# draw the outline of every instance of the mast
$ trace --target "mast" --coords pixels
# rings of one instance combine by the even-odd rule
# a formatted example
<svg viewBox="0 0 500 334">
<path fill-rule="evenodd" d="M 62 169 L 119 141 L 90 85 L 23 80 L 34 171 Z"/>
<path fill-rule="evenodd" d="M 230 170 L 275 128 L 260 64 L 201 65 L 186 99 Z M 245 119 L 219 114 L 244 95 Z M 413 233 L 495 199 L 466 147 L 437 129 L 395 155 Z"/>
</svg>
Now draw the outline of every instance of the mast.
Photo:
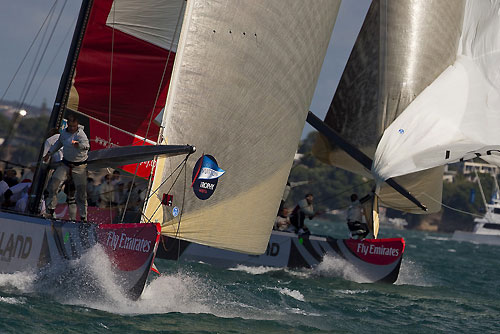
<svg viewBox="0 0 500 334">
<path fill-rule="evenodd" d="M 80 10 L 78 19 L 65 66 L 60 82 L 46 132 L 47 134 L 51 128 L 59 128 L 62 121 L 62 118 L 67 104 L 70 91 L 72 85 L 72 81 L 80 49 L 92 6 L 94 0 L 82 0 L 82 4 Z M 48 167 L 42 163 L 43 155 L 43 150 L 44 144 L 43 142 L 39 153 L 37 167 L 34 176 L 31 190 L 29 206 L 29 213 L 34 214 L 39 214 L 39 205 L 48 174 Z"/>
</svg>

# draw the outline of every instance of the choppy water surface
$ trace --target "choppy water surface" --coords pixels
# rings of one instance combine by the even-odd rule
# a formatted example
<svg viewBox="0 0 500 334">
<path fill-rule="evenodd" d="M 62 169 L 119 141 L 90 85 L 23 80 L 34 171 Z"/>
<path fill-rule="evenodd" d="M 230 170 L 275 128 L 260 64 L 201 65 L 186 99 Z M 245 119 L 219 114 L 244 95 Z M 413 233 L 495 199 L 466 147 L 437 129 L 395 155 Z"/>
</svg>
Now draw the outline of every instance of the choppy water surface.
<svg viewBox="0 0 500 334">
<path fill-rule="evenodd" d="M 40 274 L 22 273 L 0 276 L 0 333 L 257 333 L 497 333 L 500 329 L 500 247 L 454 242 L 450 235 L 396 230 L 382 230 L 381 237 L 404 236 L 407 245 L 399 279 L 395 285 L 357 283 L 356 273 L 342 262 L 328 257 L 315 269 L 297 270 L 242 266 L 226 270 L 202 263 L 178 263 L 156 259 L 156 265 L 165 275 L 151 277 L 142 298 L 136 302 L 128 301 L 108 278 L 110 271 L 98 252 L 91 252 L 72 267 L 60 271 Z M 343 223 L 317 220 L 309 223 L 309 227 L 316 233 L 345 238 L 346 228 Z"/>
</svg>

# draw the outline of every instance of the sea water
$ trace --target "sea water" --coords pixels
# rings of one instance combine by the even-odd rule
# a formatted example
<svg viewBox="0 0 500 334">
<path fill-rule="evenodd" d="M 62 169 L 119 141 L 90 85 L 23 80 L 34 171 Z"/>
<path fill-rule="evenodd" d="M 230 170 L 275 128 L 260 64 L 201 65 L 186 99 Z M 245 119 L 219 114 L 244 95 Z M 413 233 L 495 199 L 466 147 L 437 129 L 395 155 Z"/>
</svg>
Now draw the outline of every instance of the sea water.
<svg viewBox="0 0 500 334">
<path fill-rule="evenodd" d="M 184 263 L 157 259 L 155 263 L 163 275 L 151 275 L 142 297 L 137 301 L 129 301 L 111 281 L 109 268 L 99 252 L 90 252 L 78 262 L 63 270 L 46 273 L 19 273 L 0 276 L 0 333 L 495 333 L 500 332 L 500 247 L 451 241 L 451 235 L 403 230 L 381 229 L 381 237 L 405 237 L 406 247 L 399 278 L 394 285 L 362 283 L 355 270 L 336 258 L 327 257 L 317 268 L 299 270 L 240 266 L 229 269 L 222 269 L 203 263 Z M 313 232 L 343 238 L 348 233 L 345 224 L 339 221 L 313 220 L 307 224 Z"/>
</svg>

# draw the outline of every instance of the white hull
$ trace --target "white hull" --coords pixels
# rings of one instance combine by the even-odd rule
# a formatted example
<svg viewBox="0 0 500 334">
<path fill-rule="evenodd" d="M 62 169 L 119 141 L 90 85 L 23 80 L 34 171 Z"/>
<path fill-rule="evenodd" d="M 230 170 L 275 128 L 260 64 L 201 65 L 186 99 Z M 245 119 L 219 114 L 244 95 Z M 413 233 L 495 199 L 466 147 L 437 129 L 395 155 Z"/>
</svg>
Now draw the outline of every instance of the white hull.
<svg viewBox="0 0 500 334">
<path fill-rule="evenodd" d="M 33 217 L 14 213 L 0 212 L 0 273 L 35 272 L 60 265 L 66 261 L 75 260 L 79 258 L 92 247 L 99 244 L 111 260 L 118 284 L 130 298 L 137 299 L 141 294 L 153 261 L 159 240 L 159 225 L 153 224 L 96 224 L 45 219 L 41 217 Z"/>
<path fill-rule="evenodd" d="M 476 233 L 459 231 L 455 231 L 452 237 L 453 240 L 460 241 L 472 242 L 473 243 L 482 244 L 495 245 L 500 246 L 500 235 L 486 234 L 480 234 Z"/>
</svg>

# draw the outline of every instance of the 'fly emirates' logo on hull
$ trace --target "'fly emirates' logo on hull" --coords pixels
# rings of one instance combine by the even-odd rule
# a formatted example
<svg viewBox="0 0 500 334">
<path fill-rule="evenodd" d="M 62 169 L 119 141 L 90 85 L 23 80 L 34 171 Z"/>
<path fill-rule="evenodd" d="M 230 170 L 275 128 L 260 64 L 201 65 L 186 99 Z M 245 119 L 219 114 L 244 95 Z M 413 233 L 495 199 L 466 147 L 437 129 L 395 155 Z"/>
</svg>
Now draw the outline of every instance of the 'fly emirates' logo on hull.
<svg viewBox="0 0 500 334">
<path fill-rule="evenodd" d="M 373 244 L 367 245 L 362 243 L 358 243 L 357 248 L 357 253 L 365 255 L 381 255 L 394 257 L 398 257 L 399 255 L 399 250 L 391 247 L 385 247 L 382 245 L 378 246 Z"/>
<path fill-rule="evenodd" d="M 401 238 L 393 238 L 391 239 L 367 239 L 361 240 L 349 239 L 345 239 L 342 241 L 352 253 L 354 255 L 363 261 L 371 264 L 382 265 L 388 265 L 400 260 L 403 254 L 405 246 L 405 241 Z"/>
<path fill-rule="evenodd" d="M 106 245 L 110 247 L 114 250 L 119 249 L 130 250 L 134 250 L 139 252 L 148 253 L 151 249 L 151 241 L 140 238 L 129 237 L 124 233 L 118 234 L 110 230 L 107 234 Z"/>
</svg>

